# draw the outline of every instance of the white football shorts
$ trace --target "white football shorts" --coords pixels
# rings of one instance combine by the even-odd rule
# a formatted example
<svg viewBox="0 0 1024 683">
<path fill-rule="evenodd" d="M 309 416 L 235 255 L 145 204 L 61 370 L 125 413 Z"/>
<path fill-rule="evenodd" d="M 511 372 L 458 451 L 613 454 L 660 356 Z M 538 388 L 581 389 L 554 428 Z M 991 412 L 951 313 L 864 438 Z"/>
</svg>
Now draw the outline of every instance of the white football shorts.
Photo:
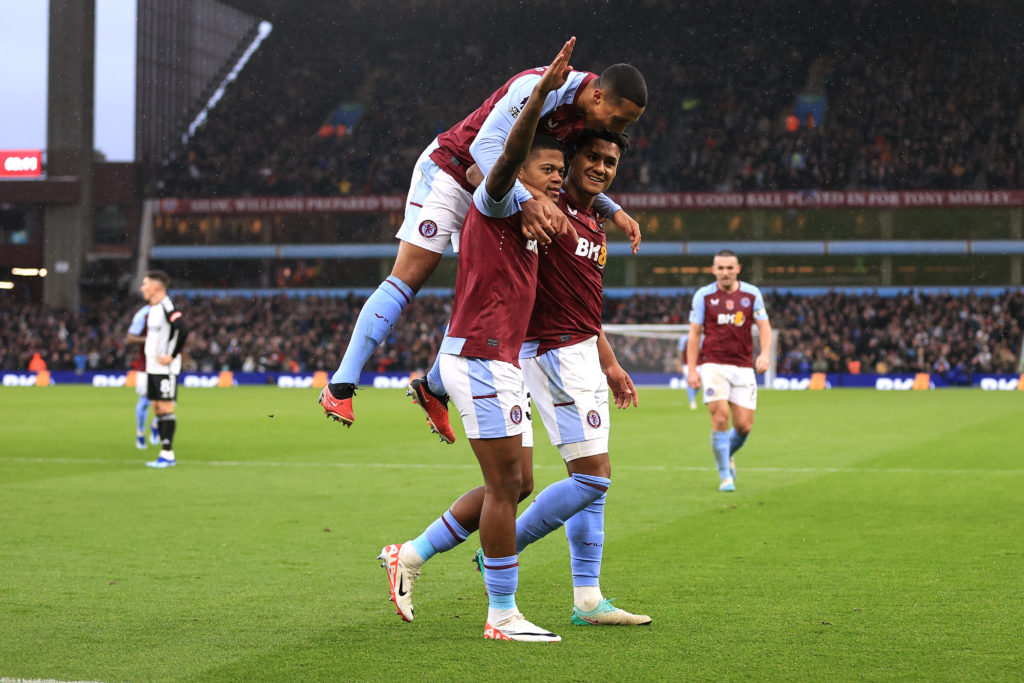
<svg viewBox="0 0 1024 683">
<path fill-rule="evenodd" d="M 607 380 L 601 368 L 597 348 L 597 336 L 573 345 L 550 350 L 536 357 L 521 358 L 526 385 L 551 441 L 566 462 L 579 458 L 606 453 L 609 449 L 609 405 Z"/>
<path fill-rule="evenodd" d="M 412 177 L 407 200 L 404 221 L 395 236 L 401 240 L 439 254 L 443 253 L 450 241 L 454 252 L 458 253 L 462 226 L 472 201 L 472 194 L 468 192 L 453 178 L 437 166 L 428 156 L 438 147 L 436 138 L 424 151 L 417 160 Z"/>
<path fill-rule="evenodd" d="M 441 378 L 450 398 L 458 410 L 468 439 L 490 439 L 521 435 L 530 422 L 526 414 L 529 408 L 522 371 L 510 363 L 499 361 L 458 356 L 441 353 L 440 358 Z"/>
<path fill-rule="evenodd" d="M 755 411 L 757 402 L 757 385 L 756 376 L 753 368 L 722 364 L 710 363 L 705 363 L 697 367 L 702 381 L 704 404 L 716 401 L 727 400 L 732 403 Z"/>
<path fill-rule="evenodd" d="M 136 371 L 135 378 L 135 385 L 136 393 L 140 396 L 146 396 L 148 391 L 148 386 L 147 373 L 143 371 Z"/>
</svg>

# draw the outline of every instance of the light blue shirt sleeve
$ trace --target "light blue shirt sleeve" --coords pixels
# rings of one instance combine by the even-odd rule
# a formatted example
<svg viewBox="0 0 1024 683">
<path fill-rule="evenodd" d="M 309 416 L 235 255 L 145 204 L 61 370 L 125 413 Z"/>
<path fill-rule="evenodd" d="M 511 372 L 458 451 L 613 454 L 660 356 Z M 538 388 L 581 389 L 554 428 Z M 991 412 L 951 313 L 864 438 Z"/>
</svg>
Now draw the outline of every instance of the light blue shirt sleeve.
<svg viewBox="0 0 1024 683">
<path fill-rule="evenodd" d="M 496 218 L 505 218 L 521 211 L 521 205 L 513 189 L 508 192 L 500 199 L 493 199 L 486 190 L 486 182 L 482 182 L 473 194 L 473 202 L 477 209 L 485 216 Z"/>
<path fill-rule="evenodd" d="M 689 334 L 685 334 L 679 339 L 678 350 L 680 352 L 685 352 L 686 348 L 688 342 Z"/>
<path fill-rule="evenodd" d="M 693 297 L 692 305 L 689 317 L 690 324 L 698 324 L 703 326 L 705 322 L 704 287 L 696 291 Z"/>
<path fill-rule="evenodd" d="M 746 282 L 741 283 L 741 289 L 754 295 L 753 316 L 754 320 L 767 320 L 768 316 L 762 294 L 759 288 Z"/>
<path fill-rule="evenodd" d="M 506 141 L 514 123 L 541 76 L 541 69 L 534 74 L 524 75 L 512 82 L 504 96 L 500 98 L 482 125 L 470 148 L 470 153 L 482 173 L 486 176 L 502 153 Z M 582 72 L 573 71 L 562 87 L 548 94 L 541 111 L 542 116 L 565 104 L 570 103 L 574 100 L 576 93 L 586 74 Z M 531 193 L 517 180 L 514 192 L 521 203 L 533 198 Z"/>
<path fill-rule="evenodd" d="M 610 218 L 617 212 L 623 209 L 605 194 L 598 194 L 594 200 L 594 208 L 599 213 Z"/>
<path fill-rule="evenodd" d="M 146 326 L 147 317 L 149 312 L 149 306 L 147 305 L 139 309 L 134 315 L 128 330 L 129 334 L 135 335 L 139 335 L 142 333 Z"/>
</svg>

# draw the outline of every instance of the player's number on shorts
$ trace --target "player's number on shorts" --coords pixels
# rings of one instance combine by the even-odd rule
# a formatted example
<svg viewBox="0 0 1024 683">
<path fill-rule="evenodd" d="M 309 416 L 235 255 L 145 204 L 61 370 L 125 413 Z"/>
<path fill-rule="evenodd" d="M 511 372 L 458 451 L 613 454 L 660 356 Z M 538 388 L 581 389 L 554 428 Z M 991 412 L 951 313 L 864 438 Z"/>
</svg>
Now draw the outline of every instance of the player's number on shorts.
<svg viewBox="0 0 1024 683">
<path fill-rule="evenodd" d="M 171 383 L 169 379 L 162 379 L 159 386 L 159 390 L 162 395 L 169 395 L 171 392 Z"/>
</svg>

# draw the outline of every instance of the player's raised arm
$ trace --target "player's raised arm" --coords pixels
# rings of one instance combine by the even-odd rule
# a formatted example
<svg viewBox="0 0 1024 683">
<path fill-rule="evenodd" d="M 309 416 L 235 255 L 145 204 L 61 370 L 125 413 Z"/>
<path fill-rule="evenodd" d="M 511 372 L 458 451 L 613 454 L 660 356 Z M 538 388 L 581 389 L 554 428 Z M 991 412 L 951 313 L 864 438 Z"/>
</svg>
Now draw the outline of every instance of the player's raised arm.
<svg viewBox="0 0 1024 683">
<path fill-rule="evenodd" d="M 501 154 L 487 175 L 485 188 L 490 197 L 495 199 L 503 197 L 512 189 L 521 166 L 528 156 L 547 95 L 564 84 L 571 70 L 569 62 L 575 43 L 575 36 L 565 44 L 537 83 L 509 133 Z"/>
</svg>

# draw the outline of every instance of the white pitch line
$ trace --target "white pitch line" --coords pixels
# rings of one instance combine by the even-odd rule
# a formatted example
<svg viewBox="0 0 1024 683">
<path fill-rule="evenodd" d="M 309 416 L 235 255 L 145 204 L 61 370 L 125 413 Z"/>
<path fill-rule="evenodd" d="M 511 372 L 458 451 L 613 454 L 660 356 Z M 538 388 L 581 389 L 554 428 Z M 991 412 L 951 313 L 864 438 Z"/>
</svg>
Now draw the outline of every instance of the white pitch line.
<svg viewBox="0 0 1024 683">
<path fill-rule="evenodd" d="M 0 683 L 102 683 L 97 681 L 61 681 L 53 679 L 37 679 L 11 678 L 4 677 L 0 679 Z"/>
<path fill-rule="evenodd" d="M 187 460 L 185 466 L 296 468 L 357 468 L 382 469 L 477 469 L 478 465 L 474 463 L 404 463 L 308 462 L 242 461 L 209 461 Z M 742 467 L 743 472 L 830 474 L 906 474 L 955 475 L 1024 475 L 1024 469 L 998 470 L 923 468 L 832 467 Z M 141 461 L 134 459 L 12 457 L 0 456 L 0 462 L 52 464 L 100 464 L 137 465 Z M 715 469 L 709 466 L 641 466 L 616 463 L 615 470 L 659 472 L 663 471 L 706 472 Z M 534 469 L 562 469 L 564 465 L 558 464 L 547 465 L 534 463 Z M 0 679 L 0 683 L 6 683 L 4 679 Z"/>
</svg>

